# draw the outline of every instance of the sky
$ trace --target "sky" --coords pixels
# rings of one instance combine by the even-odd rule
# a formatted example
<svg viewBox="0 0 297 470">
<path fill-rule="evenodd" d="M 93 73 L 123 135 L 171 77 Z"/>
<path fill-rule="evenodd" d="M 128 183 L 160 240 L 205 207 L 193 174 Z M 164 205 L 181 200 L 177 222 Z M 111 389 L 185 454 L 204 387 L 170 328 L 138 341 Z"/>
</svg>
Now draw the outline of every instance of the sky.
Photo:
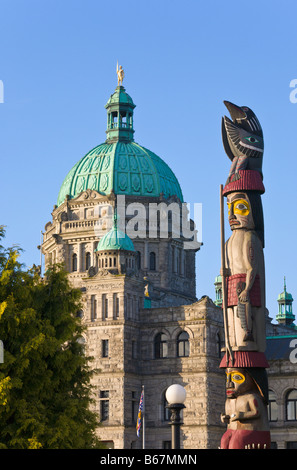
<svg viewBox="0 0 297 470">
<path fill-rule="evenodd" d="M 95 0 L 1 0 L 0 79 L 4 87 L 0 107 L 0 127 L 1 189 L 0 223 L 6 226 L 5 246 L 18 245 L 23 249 L 21 260 L 25 265 L 40 264 L 40 233 L 51 216 L 63 179 L 76 162 L 91 149 L 106 140 L 106 111 L 104 106 L 117 85 L 116 68 L 117 60 L 125 70 L 124 86 L 136 105 L 134 112 L 135 141 L 159 155 L 171 168 L 179 180 L 185 199 L 193 209 L 195 203 L 202 203 L 202 247 L 197 256 L 197 298 L 207 295 L 214 299 L 214 280 L 220 270 L 220 219 L 219 186 L 225 183 L 230 167 L 230 161 L 224 151 L 221 138 L 221 117 L 229 114 L 222 100 L 250 107 L 256 114 L 263 128 L 265 145 L 263 166 L 265 193 L 262 197 L 265 223 L 266 301 L 270 316 L 274 321 L 277 312 L 277 295 L 282 292 L 285 277 L 288 291 L 297 299 L 296 269 L 297 265 L 296 233 L 297 139 L 297 62 L 296 1 L 252 0 L 248 2 L 209 0 L 149 0 L 104 1 Z M 226 239 L 232 234 L 226 224 Z"/>
</svg>

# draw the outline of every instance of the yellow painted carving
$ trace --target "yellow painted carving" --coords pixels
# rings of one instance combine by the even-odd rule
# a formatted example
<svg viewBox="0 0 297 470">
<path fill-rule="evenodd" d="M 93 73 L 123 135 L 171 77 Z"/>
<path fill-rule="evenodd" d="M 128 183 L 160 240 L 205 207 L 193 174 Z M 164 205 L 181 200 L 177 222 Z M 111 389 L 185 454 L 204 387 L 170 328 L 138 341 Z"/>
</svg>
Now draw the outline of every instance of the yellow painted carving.
<svg viewBox="0 0 297 470">
<path fill-rule="evenodd" d="M 236 371 L 226 372 L 227 376 L 231 375 L 231 380 L 236 383 L 240 384 L 244 382 L 245 381 L 245 377 L 241 372 L 234 370 Z"/>
<path fill-rule="evenodd" d="M 231 205 L 233 208 L 233 213 L 236 214 L 244 216 L 246 216 L 248 215 L 250 211 L 250 207 L 248 201 L 243 199 L 240 199 L 236 200 L 231 203 L 227 203 L 228 207 L 228 215 L 230 215 Z"/>
</svg>

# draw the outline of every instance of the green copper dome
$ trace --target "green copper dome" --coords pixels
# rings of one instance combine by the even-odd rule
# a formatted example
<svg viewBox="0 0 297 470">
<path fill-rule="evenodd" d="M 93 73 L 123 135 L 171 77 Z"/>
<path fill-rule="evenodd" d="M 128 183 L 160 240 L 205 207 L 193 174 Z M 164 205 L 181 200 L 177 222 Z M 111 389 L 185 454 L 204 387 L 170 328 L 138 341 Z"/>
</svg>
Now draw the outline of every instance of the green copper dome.
<svg viewBox="0 0 297 470">
<path fill-rule="evenodd" d="M 118 229 L 116 225 L 107 233 L 107 234 L 103 236 L 99 242 L 95 251 L 116 250 L 135 251 L 135 249 L 132 240 L 125 233 Z"/>
<path fill-rule="evenodd" d="M 61 187 L 58 198 L 57 205 L 62 205 L 67 194 L 70 198 L 74 198 L 87 189 L 95 190 L 104 195 L 109 195 L 112 191 L 116 194 L 143 196 L 159 196 L 162 192 L 166 198 L 176 194 L 182 202 L 183 198 L 180 186 L 174 174 L 165 162 L 151 151 L 133 142 L 128 143 L 124 142 L 116 142 L 109 144 L 105 143 L 96 147 L 86 154 L 70 171 L 66 177 Z"/>
<path fill-rule="evenodd" d="M 285 291 L 280 294 L 279 295 L 277 300 L 282 300 L 291 301 L 292 303 L 293 299 L 293 298 L 291 294 Z"/>
<path fill-rule="evenodd" d="M 104 195 L 109 195 L 113 192 L 117 195 L 158 197 L 162 192 L 165 198 L 176 195 L 183 202 L 182 192 L 178 181 L 171 169 L 163 160 L 154 153 L 134 142 L 133 137 L 134 132 L 133 125 L 133 110 L 135 106 L 131 98 L 125 91 L 124 87 L 118 86 L 115 92 L 110 98 L 106 106 L 108 117 L 107 121 L 106 142 L 89 151 L 68 173 L 60 189 L 57 202 L 58 206 L 62 204 L 67 196 L 71 199 L 88 189 L 95 190 Z"/>
<path fill-rule="evenodd" d="M 115 91 L 111 96 L 108 101 L 105 107 L 107 108 L 112 104 L 116 104 L 120 103 L 124 104 L 125 103 L 130 105 L 134 108 L 135 106 L 132 99 L 128 93 L 126 93 L 125 88 L 122 86 L 118 86 Z"/>
</svg>

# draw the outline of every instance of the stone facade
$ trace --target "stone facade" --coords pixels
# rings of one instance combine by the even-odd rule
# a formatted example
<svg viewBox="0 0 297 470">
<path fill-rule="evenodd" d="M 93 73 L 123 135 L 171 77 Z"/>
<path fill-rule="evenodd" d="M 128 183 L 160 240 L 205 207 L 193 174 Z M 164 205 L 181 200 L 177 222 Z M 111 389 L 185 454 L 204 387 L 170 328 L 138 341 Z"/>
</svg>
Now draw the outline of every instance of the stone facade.
<svg viewBox="0 0 297 470">
<path fill-rule="evenodd" d="M 146 448 L 162 449 L 171 439 L 171 432 L 165 406 L 164 395 L 168 387 L 173 383 L 179 383 L 184 386 L 187 392 L 186 408 L 183 412 L 182 440 L 184 449 L 203 448 L 218 448 L 223 429 L 220 421 L 220 413 L 224 406 L 224 371 L 219 369 L 220 356 L 219 347 L 223 332 L 219 309 L 207 297 L 189 306 L 184 306 L 154 309 L 140 309 L 138 319 L 101 322 L 103 321 L 88 322 L 87 352 L 95 357 L 93 367 L 99 370 L 94 381 L 98 388 L 97 397 L 102 390 L 109 390 L 109 418 L 97 432 L 103 441 L 113 442 L 114 448 L 140 448 L 143 442 L 136 437 L 136 416 L 142 385 L 145 391 L 146 423 Z M 189 336 L 189 357 L 179 357 L 177 349 L 179 333 L 186 331 Z M 154 340 L 158 333 L 163 333 L 167 349 L 165 357 L 155 357 Z M 106 338 L 109 342 L 109 353 L 107 358 L 102 358 L 102 350 L 100 345 Z M 97 408 L 100 417 L 100 402 Z"/>
</svg>

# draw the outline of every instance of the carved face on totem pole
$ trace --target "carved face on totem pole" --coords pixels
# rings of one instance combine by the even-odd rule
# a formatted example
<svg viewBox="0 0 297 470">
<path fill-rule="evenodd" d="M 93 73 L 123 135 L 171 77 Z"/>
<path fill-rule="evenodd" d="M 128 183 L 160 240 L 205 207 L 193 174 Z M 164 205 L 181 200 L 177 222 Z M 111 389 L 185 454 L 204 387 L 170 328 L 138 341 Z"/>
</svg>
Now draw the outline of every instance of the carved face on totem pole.
<svg viewBox="0 0 297 470">
<path fill-rule="evenodd" d="M 236 398 L 241 395 L 243 395 L 249 392 L 250 393 L 253 391 L 258 391 L 254 381 L 251 376 L 247 373 L 245 369 L 241 368 L 226 368 L 226 392 L 227 398 Z"/>
<path fill-rule="evenodd" d="M 265 369 L 261 370 L 238 368 L 226 368 L 226 392 L 227 398 L 225 406 L 225 412 L 221 416 L 222 422 L 227 423 L 227 431 L 223 436 L 221 442 L 222 448 L 260 448 L 269 447 L 270 443 L 270 437 L 268 420 L 267 415 L 267 398 L 268 390 Z"/>
<path fill-rule="evenodd" d="M 228 217 L 231 230 L 234 230 L 243 228 L 251 230 L 255 228 L 250 201 L 246 193 L 240 192 L 230 193 L 227 197 Z"/>
</svg>

